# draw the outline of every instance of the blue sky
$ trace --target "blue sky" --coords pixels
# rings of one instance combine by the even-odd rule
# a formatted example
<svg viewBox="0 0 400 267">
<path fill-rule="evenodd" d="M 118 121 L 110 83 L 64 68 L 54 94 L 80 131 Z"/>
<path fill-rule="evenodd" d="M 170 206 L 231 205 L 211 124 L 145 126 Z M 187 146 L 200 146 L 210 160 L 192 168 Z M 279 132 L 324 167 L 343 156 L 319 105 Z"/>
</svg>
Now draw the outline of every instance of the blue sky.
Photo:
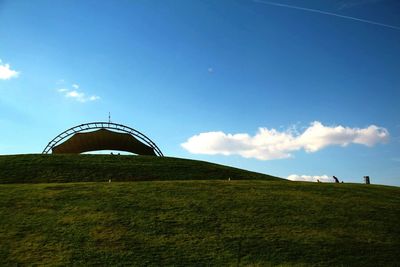
<svg viewBox="0 0 400 267">
<path fill-rule="evenodd" d="M 40 153 L 48 141 L 67 128 L 86 122 L 106 120 L 111 111 L 112 121 L 128 125 L 144 133 L 157 143 L 165 155 L 204 160 L 284 177 L 291 175 L 330 176 L 334 175 L 347 182 L 362 182 L 363 175 L 369 175 L 374 183 L 400 186 L 400 27 L 400 3 L 394 0 L 314 1 L 253 1 L 249 0 L 211 1 L 145 1 L 138 0 L 100 1 L 0 0 L 0 154 Z M 354 20 L 362 19 L 387 26 Z M 323 12 L 349 17 L 340 17 Z"/>
</svg>

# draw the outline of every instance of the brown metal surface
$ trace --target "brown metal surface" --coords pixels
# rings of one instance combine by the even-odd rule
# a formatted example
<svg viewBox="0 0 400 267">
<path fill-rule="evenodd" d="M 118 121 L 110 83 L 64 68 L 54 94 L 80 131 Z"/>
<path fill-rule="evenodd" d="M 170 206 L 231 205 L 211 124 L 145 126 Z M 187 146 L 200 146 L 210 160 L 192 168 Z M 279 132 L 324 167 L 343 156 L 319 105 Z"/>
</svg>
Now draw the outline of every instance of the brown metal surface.
<svg viewBox="0 0 400 267">
<path fill-rule="evenodd" d="M 116 132 L 105 129 L 101 129 L 94 131 L 90 132 L 76 133 L 70 138 L 64 142 L 52 148 L 52 153 L 56 154 L 65 153 L 80 153 L 93 151 L 106 150 L 114 150 L 130 152 L 135 154 L 142 155 L 150 155 L 155 156 L 156 154 L 153 149 L 149 146 L 141 142 L 130 134 Z"/>
</svg>

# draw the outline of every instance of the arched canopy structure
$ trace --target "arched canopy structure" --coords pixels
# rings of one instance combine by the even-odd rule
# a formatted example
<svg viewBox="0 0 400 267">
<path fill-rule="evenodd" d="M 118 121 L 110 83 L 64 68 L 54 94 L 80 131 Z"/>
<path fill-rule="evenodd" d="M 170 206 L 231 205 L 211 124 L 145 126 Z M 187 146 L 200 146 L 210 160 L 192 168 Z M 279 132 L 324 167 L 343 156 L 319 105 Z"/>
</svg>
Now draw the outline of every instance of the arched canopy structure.
<svg viewBox="0 0 400 267">
<path fill-rule="evenodd" d="M 147 136 L 134 129 L 124 125 L 108 122 L 94 122 L 79 125 L 71 128 L 63 132 L 50 141 L 43 151 L 42 154 L 53 153 L 57 154 L 64 153 L 79 153 L 103 150 L 116 150 L 129 152 L 140 155 L 164 156 L 161 151 L 154 142 L 150 140 Z"/>
</svg>

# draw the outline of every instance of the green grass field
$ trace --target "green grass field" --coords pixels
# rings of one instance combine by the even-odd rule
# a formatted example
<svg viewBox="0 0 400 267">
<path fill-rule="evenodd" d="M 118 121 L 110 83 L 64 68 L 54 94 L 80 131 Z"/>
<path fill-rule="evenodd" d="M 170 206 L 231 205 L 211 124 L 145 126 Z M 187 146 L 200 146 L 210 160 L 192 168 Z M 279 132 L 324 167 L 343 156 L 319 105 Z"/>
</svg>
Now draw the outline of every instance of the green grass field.
<svg viewBox="0 0 400 267">
<path fill-rule="evenodd" d="M 210 163 L 202 161 L 190 160 L 167 157 L 108 155 L 34 155 L 22 155 L 0 156 L 0 183 L 38 183 L 61 182 L 102 182 L 111 180 L 114 181 L 139 181 L 170 180 L 224 180 L 230 178 L 236 180 L 275 180 L 279 178 L 262 174 Z"/>
<path fill-rule="evenodd" d="M 142 266 L 276 266 L 399 266 L 400 262 L 400 187 L 354 184 L 332 184 L 291 182 L 273 177 L 203 162 L 179 159 L 124 156 L 92 156 L 21 155 L 17 156 L 0 156 L 0 266 L 38 265 L 111 266 L 135 265 Z M 112 183 L 106 182 L 111 174 Z"/>
</svg>

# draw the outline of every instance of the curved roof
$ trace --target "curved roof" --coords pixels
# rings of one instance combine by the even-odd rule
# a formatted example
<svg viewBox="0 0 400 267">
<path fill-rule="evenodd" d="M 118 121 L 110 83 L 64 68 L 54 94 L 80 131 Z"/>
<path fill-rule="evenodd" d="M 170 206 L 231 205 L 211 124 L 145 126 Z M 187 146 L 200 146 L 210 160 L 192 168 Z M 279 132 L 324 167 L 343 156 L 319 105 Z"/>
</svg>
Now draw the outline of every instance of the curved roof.
<svg viewBox="0 0 400 267">
<path fill-rule="evenodd" d="M 163 156 L 163 154 L 156 144 L 149 138 L 142 133 L 128 126 L 116 123 L 114 123 L 110 122 L 92 122 L 78 125 L 68 129 L 58 135 L 49 142 L 42 152 L 43 154 L 54 153 L 79 153 L 103 150 L 116 150 L 125 151 L 141 155 L 148 155 Z"/>
<path fill-rule="evenodd" d="M 143 143 L 130 134 L 111 131 L 106 129 L 99 129 L 99 130 L 88 132 L 76 133 L 70 138 L 64 142 L 52 148 L 52 153 L 58 154 L 63 153 L 79 153 L 102 150 L 116 150 L 130 152 L 135 154 L 144 155 L 148 155 L 157 156 L 153 148 Z"/>
</svg>

